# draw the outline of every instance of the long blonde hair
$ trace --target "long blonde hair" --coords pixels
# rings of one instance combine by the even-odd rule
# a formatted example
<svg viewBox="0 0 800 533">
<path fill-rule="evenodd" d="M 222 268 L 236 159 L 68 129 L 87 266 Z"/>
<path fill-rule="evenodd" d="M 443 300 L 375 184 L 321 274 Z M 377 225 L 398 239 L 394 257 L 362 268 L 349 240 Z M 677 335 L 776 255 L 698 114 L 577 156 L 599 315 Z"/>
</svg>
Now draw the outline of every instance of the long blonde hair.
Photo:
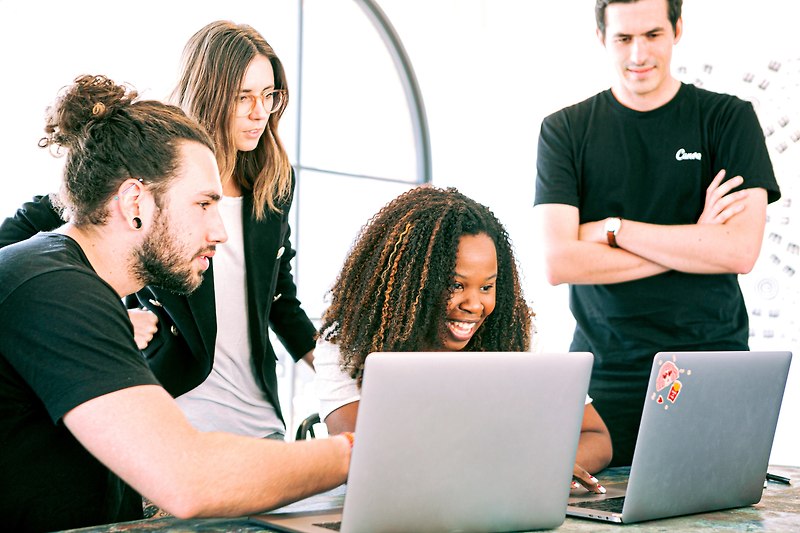
<svg viewBox="0 0 800 533">
<path fill-rule="evenodd" d="M 276 89 L 287 91 L 286 76 L 282 65 L 272 48 L 260 34 L 249 25 L 235 24 L 229 21 L 215 21 L 202 28 L 191 37 L 184 49 L 179 80 L 171 99 L 204 126 L 216 143 L 216 156 L 221 176 L 232 179 L 244 190 L 252 191 L 254 199 L 254 217 L 263 219 L 267 210 L 281 212 L 280 204 L 289 201 L 292 190 L 292 171 L 288 156 L 277 132 L 278 124 L 288 100 L 288 91 L 281 108 L 269 116 L 266 128 L 255 150 L 240 153 L 236 148 L 233 137 L 234 104 L 247 68 L 252 60 L 259 55 L 266 57 L 272 65 Z"/>
</svg>

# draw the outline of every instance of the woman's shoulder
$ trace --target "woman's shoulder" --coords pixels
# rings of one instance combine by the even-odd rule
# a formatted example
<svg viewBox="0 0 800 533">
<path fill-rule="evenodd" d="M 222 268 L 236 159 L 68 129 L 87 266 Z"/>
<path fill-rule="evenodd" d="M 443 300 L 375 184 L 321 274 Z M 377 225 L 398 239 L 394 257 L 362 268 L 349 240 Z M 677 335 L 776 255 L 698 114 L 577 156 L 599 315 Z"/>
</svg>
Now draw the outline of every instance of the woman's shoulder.
<svg viewBox="0 0 800 533">
<path fill-rule="evenodd" d="M 339 367 L 340 351 L 338 345 L 325 339 L 321 336 L 317 341 L 314 351 L 314 355 L 315 367 L 319 364 L 325 365 L 329 365 L 333 364 Z"/>
</svg>

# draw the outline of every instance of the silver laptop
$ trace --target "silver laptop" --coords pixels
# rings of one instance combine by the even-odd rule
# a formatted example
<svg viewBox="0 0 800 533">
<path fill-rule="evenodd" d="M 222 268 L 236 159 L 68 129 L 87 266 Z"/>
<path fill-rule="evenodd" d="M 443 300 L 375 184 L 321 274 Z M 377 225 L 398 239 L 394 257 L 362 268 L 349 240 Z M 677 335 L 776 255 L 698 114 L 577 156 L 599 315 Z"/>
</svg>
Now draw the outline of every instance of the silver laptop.
<svg viewBox="0 0 800 533">
<path fill-rule="evenodd" d="M 589 353 L 538 354 L 522 353 L 433 352 L 429 353 L 374 353 L 367 359 L 355 440 L 343 509 L 335 513 L 312 513 L 264 514 L 252 518 L 276 530 L 290 532 L 322 532 L 338 528 L 345 533 L 469 531 L 517 531 L 558 527 L 564 519 L 593 358 Z"/>
<path fill-rule="evenodd" d="M 662 352 L 655 356 L 626 490 L 618 490 L 609 485 L 607 495 L 596 496 L 585 493 L 570 497 L 567 515 L 621 523 L 628 523 L 750 505 L 758 502 L 761 497 L 777 422 L 792 356 L 791 352 Z"/>
</svg>

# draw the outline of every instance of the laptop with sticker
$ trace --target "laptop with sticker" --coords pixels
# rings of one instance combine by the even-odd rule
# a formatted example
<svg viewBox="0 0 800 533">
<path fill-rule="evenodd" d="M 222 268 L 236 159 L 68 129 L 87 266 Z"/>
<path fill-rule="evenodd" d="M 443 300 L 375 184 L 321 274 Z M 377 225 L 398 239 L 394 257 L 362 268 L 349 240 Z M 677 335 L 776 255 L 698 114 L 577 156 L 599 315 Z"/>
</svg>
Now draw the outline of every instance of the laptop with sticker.
<svg viewBox="0 0 800 533">
<path fill-rule="evenodd" d="M 351 463 L 343 509 L 336 512 L 263 514 L 250 518 L 275 530 L 289 532 L 321 532 L 335 529 L 345 533 L 403 531 L 518 531 L 558 527 L 564 520 L 593 357 L 590 353 L 535 354 L 531 353 L 447 352 L 407 353 L 374 353 L 367 358 Z"/>
<path fill-rule="evenodd" d="M 628 523 L 751 505 L 760 500 L 792 355 L 788 352 L 661 352 L 654 357 L 649 384 L 627 487 L 608 486 L 607 495 L 573 494 L 569 500 L 567 515 L 619 523 Z"/>
</svg>

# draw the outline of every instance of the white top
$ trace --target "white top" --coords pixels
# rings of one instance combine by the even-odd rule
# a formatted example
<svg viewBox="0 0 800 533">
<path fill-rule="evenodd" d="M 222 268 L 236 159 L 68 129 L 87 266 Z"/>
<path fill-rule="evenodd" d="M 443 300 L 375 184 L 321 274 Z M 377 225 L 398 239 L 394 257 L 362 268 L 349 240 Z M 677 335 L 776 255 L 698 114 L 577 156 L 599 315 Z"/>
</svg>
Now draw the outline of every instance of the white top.
<svg viewBox="0 0 800 533">
<path fill-rule="evenodd" d="M 315 383 L 316 392 L 319 399 L 319 411 L 320 419 L 324 421 L 331 412 L 347 404 L 360 400 L 360 392 L 355 379 L 351 378 L 347 373 L 341 370 L 340 363 L 340 352 L 337 345 L 321 339 L 317 343 L 314 351 Z M 591 404 L 592 400 L 587 394 L 585 404 Z"/>
<path fill-rule="evenodd" d="M 223 196 L 219 204 L 219 209 L 228 237 L 227 242 L 218 246 L 213 260 L 217 331 L 213 368 L 209 376 L 201 385 L 177 398 L 178 403 L 191 423 L 201 431 L 220 431 L 261 438 L 276 432 L 284 433 L 285 429 L 275 410 L 256 381 L 251 352 L 249 329 L 242 212 L 243 206 L 242 198 Z"/>
<path fill-rule="evenodd" d="M 320 402 L 319 411 L 320 419 L 324 421 L 331 412 L 345 405 L 360 400 L 360 391 L 355 380 L 340 369 L 340 353 L 338 345 L 319 339 L 314 350 L 315 384 L 316 392 Z"/>
</svg>

